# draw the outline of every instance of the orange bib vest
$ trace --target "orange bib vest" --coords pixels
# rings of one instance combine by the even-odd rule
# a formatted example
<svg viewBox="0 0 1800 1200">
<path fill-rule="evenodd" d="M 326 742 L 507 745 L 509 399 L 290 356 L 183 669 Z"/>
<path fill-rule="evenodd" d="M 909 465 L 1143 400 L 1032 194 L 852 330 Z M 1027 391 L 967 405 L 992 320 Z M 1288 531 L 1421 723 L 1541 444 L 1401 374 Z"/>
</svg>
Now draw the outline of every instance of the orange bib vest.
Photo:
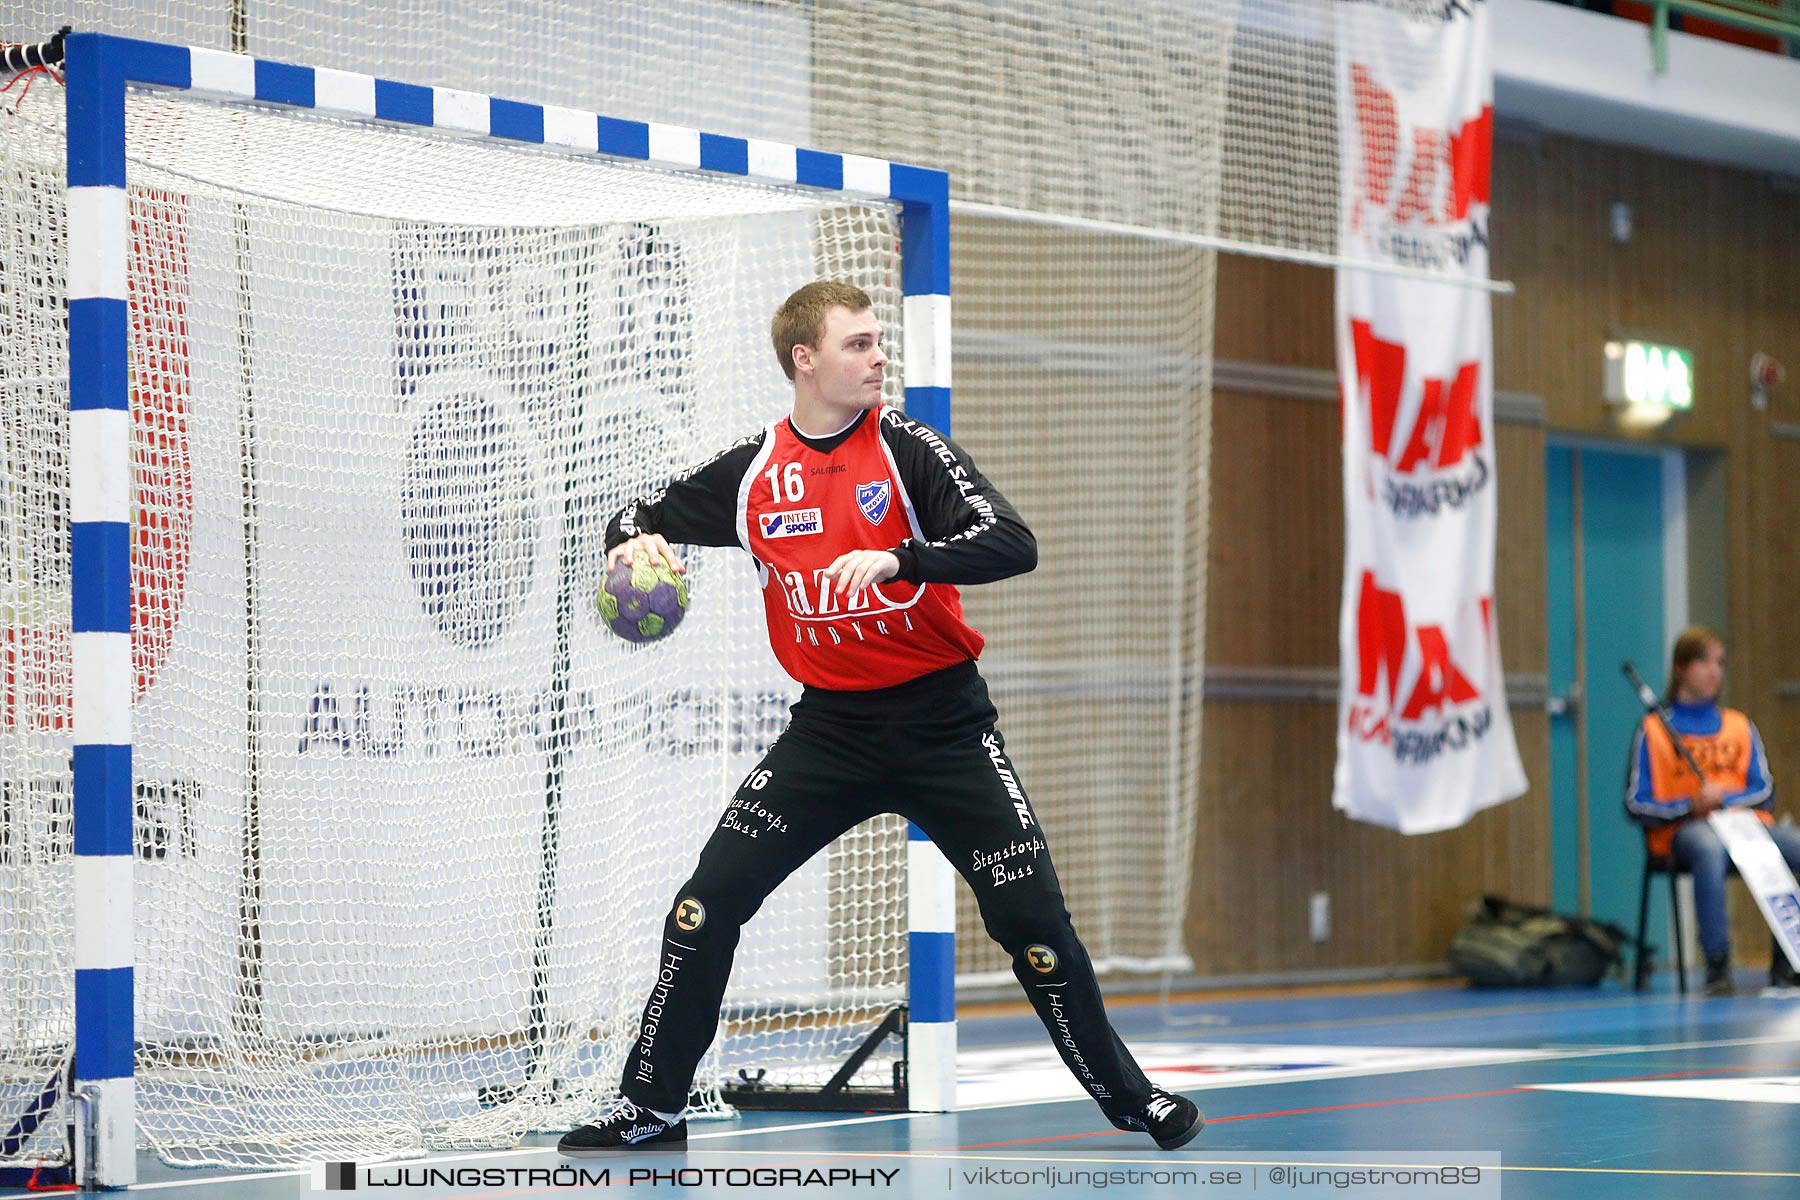
<svg viewBox="0 0 1800 1200">
<path fill-rule="evenodd" d="M 1731 794 L 1745 790 L 1752 753 L 1751 721 L 1739 710 L 1722 708 L 1720 730 L 1710 735 L 1683 734 L 1683 739 L 1708 780 Z M 1650 766 L 1652 795 L 1663 803 L 1696 797 L 1701 785 L 1660 722 L 1654 716 L 1646 715 L 1643 726 Z M 1692 817 L 1685 817 L 1666 826 L 1646 831 L 1647 847 L 1652 854 L 1668 855 L 1677 830 Z M 1765 824 L 1773 824 L 1773 814 L 1753 809 Z"/>
</svg>

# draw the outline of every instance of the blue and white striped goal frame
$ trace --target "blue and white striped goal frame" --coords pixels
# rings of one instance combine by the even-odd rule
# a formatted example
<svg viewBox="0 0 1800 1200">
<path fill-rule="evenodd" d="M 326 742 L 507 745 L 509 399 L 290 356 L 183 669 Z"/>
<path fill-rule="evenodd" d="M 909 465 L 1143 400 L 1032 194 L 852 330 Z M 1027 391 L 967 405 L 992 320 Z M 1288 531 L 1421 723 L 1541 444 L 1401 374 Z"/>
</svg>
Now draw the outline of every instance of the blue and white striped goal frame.
<svg viewBox="0 0 1800 1200">
<path fill-rule="evenodd" d="M 95 1155 L 82 1174 L 102 1186 L 121 1186 L 135 1179 L 132 871 L 133 833 L 129 399 L 125 89 L 130 84 L 189 90 L 236 100 L 313 109 L 345 118 L 429 127 L 474 136 L 896 201 L 901 205 L 904 380 L 908 414 L 950 432 L 950 241 L 948 177 L 940 171 L 530 103 L 96 33 L 66 38 L 68 270 L 71 434 L 76 1028 L 76 1094 L 86 1096 Z M 918 829 L 909 826 L 909 1094 L 916 1111 L 950 1111 L 955 1103 L 954 893 L 952 868 Z"/>
</svg>

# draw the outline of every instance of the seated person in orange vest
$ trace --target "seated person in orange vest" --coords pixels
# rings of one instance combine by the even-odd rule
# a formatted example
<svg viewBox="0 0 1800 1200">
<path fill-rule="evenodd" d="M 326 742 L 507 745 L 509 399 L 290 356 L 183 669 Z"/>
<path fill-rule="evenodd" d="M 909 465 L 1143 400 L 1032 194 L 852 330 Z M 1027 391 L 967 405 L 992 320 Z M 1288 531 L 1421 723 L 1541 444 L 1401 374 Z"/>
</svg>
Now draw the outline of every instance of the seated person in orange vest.
<svg viewBox="0 0 1800 1200">
<path fill-rule="evenodd" d="M 1773 823 L 1773 787 L 1759 732 L 1743 712 L 1718 705 L 1724 674 L 1725 646 L 1711 630 L 1695 627 L 1684 630 L 1675 643 L 1666 698 L 1670 725 L 1682 736 L 1706 777 L 1701 783 L 1654 716 L 1646 714 L 1632 747 L 1625 797 L 1627 813 L 1646 828 L 1647 849 L 1654 855 L 1671 855 L 1680 869 L 1691 872 L 1700 942 L 1705 956 L 1707 995 L 1731 995 L 1730 946 L 1725 891 L 1729 854 L 1703 817 L 1720 808 L 1741 806 L 1752 809 L 1767 827 L 1791 869 L 1800 872 L 1800 829 Z M 1774 946 L 1770 981 L 1777 986 L 1794 986 L 1794 974 L 1779 946 Z"/>
</svg>

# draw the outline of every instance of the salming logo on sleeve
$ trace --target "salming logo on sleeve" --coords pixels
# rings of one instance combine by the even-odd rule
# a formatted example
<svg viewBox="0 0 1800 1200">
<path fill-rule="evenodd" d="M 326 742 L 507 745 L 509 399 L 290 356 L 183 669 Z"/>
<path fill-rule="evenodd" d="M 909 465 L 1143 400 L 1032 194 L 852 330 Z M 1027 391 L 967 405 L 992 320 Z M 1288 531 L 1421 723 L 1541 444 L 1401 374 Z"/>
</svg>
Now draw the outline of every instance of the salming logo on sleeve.
<svg viewBox="0 0 1800 1200">
<path fill-rule="evenodd" d="M 998 517 L 991 502 L 979 488 L 967 464 L 959 460 L 945 439 L 930 427 L 891 411 L 884 414 L 884 422 L 911 435 L 941 464 L 961 499 L 974 510 L 977 520 L 961 531 L 944 539 L 932 541 L 919 536 L 928 545 L 940 547 L 956 542 L 972 540 L 993 529 L 998 524 Z"/>
</svg>

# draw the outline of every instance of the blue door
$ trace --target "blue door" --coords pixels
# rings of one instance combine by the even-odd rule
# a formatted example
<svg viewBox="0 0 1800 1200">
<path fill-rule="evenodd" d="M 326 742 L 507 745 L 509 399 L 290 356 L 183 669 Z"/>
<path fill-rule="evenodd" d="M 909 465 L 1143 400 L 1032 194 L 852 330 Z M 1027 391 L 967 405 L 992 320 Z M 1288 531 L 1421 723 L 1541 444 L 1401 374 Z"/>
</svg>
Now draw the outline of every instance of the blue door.
<svg viewBox="0 0 1800 1200">
<path fill-rule="evenodd" d="M 1549 633 L 1549 680 L 1552 694 L 1573 700 L 1551 722 L 1553 897 L 1558 909 L 1587 912 L 1635 931 L 1637 899 L 1643 861 L 1642 834 L 1623 815 L 1622 796 L 1630 742 L 1643 710 L 1621 674 L 1620 663 L 1628 659 L 1659 690 L 1666 672 L 1663 474 L 1662 454 L 1552 444 L 1547 451 L 1547 557 Z M 1666 892 L 1655 890 L 1647 935 L 1668 962 Z"/>
</svg>

